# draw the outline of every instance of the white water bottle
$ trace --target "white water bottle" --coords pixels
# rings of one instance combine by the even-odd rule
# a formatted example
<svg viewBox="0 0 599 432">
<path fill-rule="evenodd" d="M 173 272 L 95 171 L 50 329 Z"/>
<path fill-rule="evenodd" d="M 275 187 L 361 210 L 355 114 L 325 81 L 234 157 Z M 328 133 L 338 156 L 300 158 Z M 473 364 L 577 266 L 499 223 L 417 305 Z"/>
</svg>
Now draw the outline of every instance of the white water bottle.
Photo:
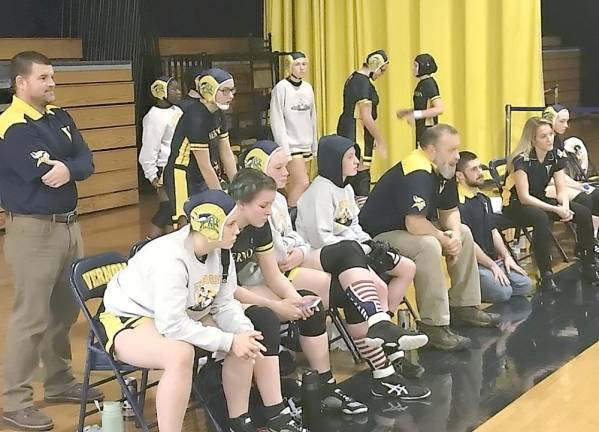
<svg viewBox="0 0 599 432">
<path fill-rule="evenodd" d="M 122 411 L 122 407 L 120 402 L 108 401 L 103 403 L 102 418 L 102 432 L 124 432 L 124 424 Z"/>
</svg>

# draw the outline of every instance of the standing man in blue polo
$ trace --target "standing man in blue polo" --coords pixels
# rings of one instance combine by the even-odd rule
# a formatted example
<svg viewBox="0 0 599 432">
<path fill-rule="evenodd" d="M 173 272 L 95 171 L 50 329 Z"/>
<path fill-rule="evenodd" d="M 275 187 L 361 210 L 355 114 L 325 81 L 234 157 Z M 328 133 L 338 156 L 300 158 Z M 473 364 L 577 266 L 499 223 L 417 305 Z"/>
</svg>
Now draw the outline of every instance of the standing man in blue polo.
<svg viewBox="0 0 599 432">
<path fill-rule="evenodd" d="M 0 116 L 0 193 L 2 205 L 6 212 L 5 258 L 12 271 L 14 286 L 14 300 L 7 337 L 4 368 L 3 419 L 8 426 L 28 430 L 49 430 L 53 428 L 53 420 L 34 406 L 31 382 L 41 359 L 44 366 L 44 380 L 45 398 L 47 402 L 79 402 L 81 390 L 72 373 L 69 332 L 78 315 L 78 308 L 69 289 L 66 275 L 71 263 L 83 255 L 83 245 L 76 212 L 77 190 L 75 182 L 88 178 L 94 171 L 91 153 L 71 117 L 63 110 L 50 104 L 54 99 L 53 67 L 45 56 L 36 52 L 21 52 L 11 59 L 10 71 L 14 95 L 11 105 Z M 101 393 L 94 390 L 89 399 L 101 398 Z"/>
</svg>

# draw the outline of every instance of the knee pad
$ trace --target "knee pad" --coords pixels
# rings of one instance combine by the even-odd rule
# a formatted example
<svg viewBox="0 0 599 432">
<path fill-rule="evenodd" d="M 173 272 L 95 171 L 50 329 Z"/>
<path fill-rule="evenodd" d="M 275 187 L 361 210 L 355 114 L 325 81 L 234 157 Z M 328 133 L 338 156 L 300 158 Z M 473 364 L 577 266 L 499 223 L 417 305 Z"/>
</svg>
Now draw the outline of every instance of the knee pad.
<svg viewBox="0 0 599 432">
<path fill-rule="evenodd" d="M 314 314 L 309 318 L 305 320 L 298 320 L 297 323 L 299 329 L 300 335 L 310 337 L 314 337 L 322 335 L 326 332 L 326 315 L 322 303 L 319 303 L 318 307 Z M 316 295 L 312 292 L 307 290 L 298 290 L 298 293 L 303 296 Z"/>
<path fill-rule="evenodd" d="M 153 225 L 163 228 L 164 227 L 172 224 L 172 217 L 171 213 L 172 213 L 170 202 L 166 201 L 161 201 L 159 207 L 157 211 L 153 217 L 151 221 Z"/>
<path fill-rule="evenodd" d="M 372 240 L 366 243 L 371 247 L 371 251 L 368 255 L 368 265 L 379 275 L 384 274 L 392 269 L 397 265 L 401 259 L 401 256 L 397 250 L 389 245 L 387 242 L 375 240 Z"/>
<path fill-rule="evenodd" d="M 368 268 L 367 258 L 362 248 L 356 241 L 350 240 L 343 240 L 337 243 L 325 246 L 321 249 L 320 258 L 323 269 L 326 272 L 336 276 L 351 268 Z"/>
<path fill-rule="evenodd" d="M 261 353 L 266 356 L 277 356 L 279 351 L 280 339 L 280 323 L 278 318 L 273 311 L 268 308 L 254 305 L 247 308 L 245 313 L 252 323 L 256 331 L 260 331 L 263 336 L 263 340 L 261 342 L 267 349 L 268 351 Z"/>
</svg>

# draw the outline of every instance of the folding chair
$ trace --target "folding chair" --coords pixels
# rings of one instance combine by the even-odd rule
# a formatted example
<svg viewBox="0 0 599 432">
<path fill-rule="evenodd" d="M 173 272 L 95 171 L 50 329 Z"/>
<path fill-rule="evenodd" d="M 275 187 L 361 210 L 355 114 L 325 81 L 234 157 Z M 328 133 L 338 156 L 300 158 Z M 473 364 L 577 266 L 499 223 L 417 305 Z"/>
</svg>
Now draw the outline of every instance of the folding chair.
<svg viewBox="0 0 599 432">
<path fill-rule="evenodd" d="M 331 345 L 339 340 L 343 340 L 349 351 L 355 363 L 358 364 L 363 360 L 355 343 L 351 336 L 350 336 L 341 316 L 338 307 L 332 306 L 326 311 L 326 315 L 330 318 L 332 323 L 338 331 L 339 335 L 330 339 L 328 344 Z"/>
<path fill-rule="evenodd" d="M 103 333 L 97 320 L 88 307 L 87 302 L 92 299 L 99 299 L 103 298 L 107 283 L 114 274 L 125 267 L 127 260 L 121 254 L 114 252 L 109 252 L 77 260 L 71 267 L 70 285 L 76 299 L 90 327 L 87 343 L 87 350 L 80 409 L 78 428 L 79 432 L 83 431 L 85 417 L 97 413 L 98 409 L 86 410 L 87 395 L 89 387 L 96 387 L 114 380 L 118 381 L 125 399 L 129 402 L 134 413 L 136 427 L 140 427 L 145 432 L 157 426 L 157 422 L 149 423 L 142 417 L 147 389 L 157 385 L 158 381 L 148 384 L 148 369 L 136 367 L 116 360 L 106 350 L 100 341 Z M 194 378 L 192 389 L 193 398 L 203 406 L 216 432 L 221 432 L 225 430 L 208 407 L 206 403 L 209 398 L 204 398 Z M 140 390 L 134 395 L 127 386 L 124 379 L 128 374 L 141 371 Z M 90 384 L 91 371 L 111 371 L 113 375 Z M 206 354 L 201 350 L 197 349 L 193 369 L 195 379 L 199 359 Z M 104 308 L 100 305 L 96 314 Z"/>
<path fill-rule="evenodd" d="M 518 261 L 515 257 L 512 247 L 506 239 L 502 231 L 509 229 L 516 229 L 515 239 L 519 240 L 522 233 L 532 246 L 532 234 L 531 236 L 532 227 L 523 227 L 518 225 L 510 219 L 500 214 L 497 217 L 499 223 L 498 228 L 501 226 L 503 228 L 499 230 L 503 240 L 511 255 Z M 505 174 L 501 175 L 499 172 L 499 168 L 507 165 L 507 161 L 504 157 L 499 159 L 494 159 L 490 161 L 487 168 L 490 174 L 492 179 L 500 194 L 503 194 L 503 186 L 505 182 Z M 551 238 L 562 259 L 566 263 L 570 261 L 565 251 L 553 233 L 551 231 Z M 571 223 L 566 223 L 567 228 L 576 235 Z M 521 256 L 520 260 L 526 258 Z"/>
</svg>

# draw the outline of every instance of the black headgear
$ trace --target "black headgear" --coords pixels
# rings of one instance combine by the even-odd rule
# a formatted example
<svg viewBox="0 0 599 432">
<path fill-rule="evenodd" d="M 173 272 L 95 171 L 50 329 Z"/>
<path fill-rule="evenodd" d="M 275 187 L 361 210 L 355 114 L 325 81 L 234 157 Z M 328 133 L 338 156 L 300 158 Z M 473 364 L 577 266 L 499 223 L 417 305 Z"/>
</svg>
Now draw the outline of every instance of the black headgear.
<svg viewBox="0 0 599 432">
<path fill-rule="evenodd" d="M 423 53 L 416 56 L 415 61 L 418 65 L 418 72 L 417 77 L 434 73 L 438 70 L 438 68 L 434 59 L 431 55 L 427 53 Z"/>
</svg>

